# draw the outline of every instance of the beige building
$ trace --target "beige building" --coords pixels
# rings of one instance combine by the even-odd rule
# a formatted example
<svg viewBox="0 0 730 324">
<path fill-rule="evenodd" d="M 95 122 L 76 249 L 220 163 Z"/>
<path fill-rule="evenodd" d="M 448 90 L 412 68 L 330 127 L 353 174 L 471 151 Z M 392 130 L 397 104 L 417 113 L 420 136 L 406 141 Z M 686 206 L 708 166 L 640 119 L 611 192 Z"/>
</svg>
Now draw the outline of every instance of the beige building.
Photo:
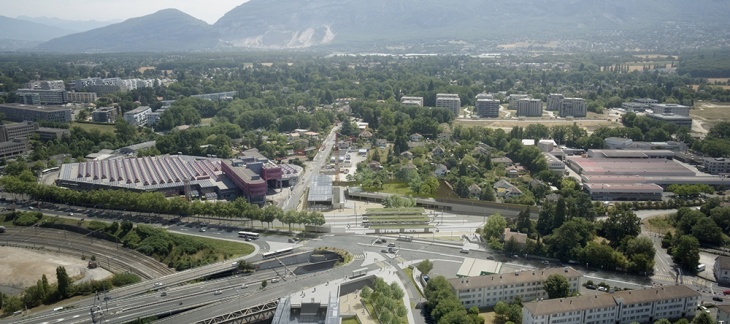
<svg viewBox="0 0 730 324">
<path fill-rule="evenodd" d="M 510 302 L 519 296 L 523 302 L 539 299 L 545 299 L 549 297 L 543 287 L 543 283 L 550 275 L 557 274 L 564 276 L 568 281 L 571 293 L 577 292 L 580 286 L 583 275 L 571 267 L 533 270 L 483 276 L 450 279 L 449 281 L 456 295 L 464 307 L 469 308 L 473 306 L 482 307 L 494 306 L 499 301 Z"/>
<path fill-rule="evenodd" d="M 93 103 L 97 101 L 97 94 L 93 92 L 78 92 L 72 91 L 67 93 L 68 98 L 68 102 L 73 103 L 82 103 L 84 104 Z"/>
<path fill-rule="evenodd" d="M 587 113 L 587 106 L 585 100 L 582 98 L 564 98 L 560 106 L 559 111 L 559 117 L 586 117 Z"/>
<path fill-rule="evenodd" d="M 517 117 L 542 117 L 542 101 L 538 99 L 520 99 L 517 103 Z"/>
<path fill-rule="evenodd" d="M 685 318 L 694 316 L 700 294 L 692 289 L 684 285 L 677 285 L 635 290 L 621 291 L 609 294 L 589 295 L 565 298 L 535 301 L 523 304 L 523 324 L 550 324 L 554 323 L 567 324 L 628 324 L 633 322 L 644 323 L 651 323 L 662 318 L 671 319 Z"/>
<path fill-rule="evenodd" d="M 436 99 L 436 108 L 446 108 L 450 110 L 454 113 L 455 118 L 458 117 L 461 111 L 461 102 L 458 94 L 448 94 L 438 93 Z"/>
</svg>

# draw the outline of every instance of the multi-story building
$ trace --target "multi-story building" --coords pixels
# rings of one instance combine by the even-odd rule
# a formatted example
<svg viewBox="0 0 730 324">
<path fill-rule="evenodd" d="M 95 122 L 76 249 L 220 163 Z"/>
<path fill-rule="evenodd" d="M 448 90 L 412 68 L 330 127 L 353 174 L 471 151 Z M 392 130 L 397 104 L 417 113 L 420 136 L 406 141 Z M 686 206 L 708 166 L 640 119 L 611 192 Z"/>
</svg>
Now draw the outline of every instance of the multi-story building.
<svg viewBox="0 0 730 324">
<path fill-rule="evenodd" d="M 664 103 L 660 104 L 656 103 L 651 105 L 652 110 L 656 114 L 670 114 L 688 117 L 690 108 L 691 107 L 677 104 L 672 104 Z"/>
<path fill-rule="evenodd" d="M 146 126 L 148 123 L 149 117 L 152 112 L 150 106 L 142 106 L 129 111 L 124 113 L 124 120 L 128 122 L 130 125 L 139 126 Z"/>
<path fill-rule="evenodd" d="M 726 158 L 705 158 L 703 165 L 706 172 L 712 174 L 725 174 L 730 173 L 730 159 Z"/>
<path fill-rule="evenodd" d="M 692 124 L 692 118 L 686 116 L 671 114 L 661 114 L 653 113 L 645 115 L 651 119 L 674 124 L 681 127 L 686 127 L 691 128 Z"/>
<path fill-rule="evenodd" d="M 510 273 L 452 279 L 448 279 L 453 290 L 464 307 L 469 308 L 473 306 L 482 307 L 494 306 L 499 301 L 510 302 L 519 297 L 523 302 L 539 299 L 544 299 L 548 297 L 542 285 L 550 275 L 557 274 L 565 277 L 568 281 L 571 294 L 577 292 L 580 286 L 583 275 L 570 267 L 556 268 L 540 269 Z"/>
<path fill-rule="evenodd" d="M 46 141 L 50 140 L 61 139 L 64 135 L 69 136 L 71 131 L 68 129 L 55 128 L 39 127 L 35 133 L 38 134 L 40 140 Z"/>
<path fill-rule="evenodd" d="M 0 142 L 0 158 L 4 158 L 9 157 L 20 155 L 27 153 L 31 148 L 30 143 L 28 139 L 21 138 L 17 138 L 4 142 Z"/>
<path fill-rule="evenodd" d="M 700 294 L 692 289 L 684 285 L 677 285 L 635 290 L 619 291 L 611 294 L 589 295 L 565 298 L 533 301 L 523 304 L 523 324 L 609 324 L 650 323 L 660 319 L 672 319 L 685 318 L 694 316 Z"/>
<path fill-rule="evenodd" d="M 509 97 L 509 109 L 517 109 L 517 104 L 519 100 L 525 99 L 529 99 L 529 96 L 524 94 L 511 94 Z"/>
<path fill-rule="evenodd" d="M 730 323 L 730 304 L 726 304 L 722 305 L 717 305 L 717 317 L 716 319 L 718 324 L 726 324 Z"/>
<path fill-rule="evenodd" d="M 658 100 L 649 98 L 638 98 L 633 100 L 635 102 L 651 106 L 658 103 Z"/>
<path fill-rule="evenodd" d="M 633 184 L 627 183 L 586 183 L 583 185 L 586 192 L 590 195 L 593 200 L 607 201 L 620 200 L 651 201 L 658 201 L 662 199 L 663 188 L 658 185 L 650 183 L 637 183 Z"/>
<path fill-rule="evenodd" d="M 548 169 L 549 170 L 558 174 L 563 175 L 565 172 L 566 165 L 558 158 L 550 153 L 544 152 L 543 155 L 547 161 Z"/>
<path fill-rule="evenodd" d="M 150 113 L 148 120 L 148 125 L 152 126 L 156 124 L 161 118 L 162 114 L 167 110 L 167 107 L 163 107 Z"/>
<path fill-rule="evenodd" d="M 25 84 L 25 88 L 28 89 L 51 90 L 65 90 L 65 84 L 63 80 L 45 80 L 43 81 L 32 81 Z"/>
<path fill-rule="evenodd" d="M 117 110 L 112 107 L 100 107 L 92 112 L 92 121 L 96 123 L 114 123 L 116 119 L 117 114 Z"/>
<path fill-rule="evenodd" d="M 477 98 L 475 108 L 476 113 L 479 117 L 484 118 L 499 118 L 500 101 L 498 100 L 487 98 L 480 98 L 478 95 Z"/>
<path fill-rule="evenodd" d="M 16 95 L 23 97 L 29 94 L 37 94 L 40 104 L 49 105 L 60 105 L 68 103 L 68 95 L 66 91 L 62 89 L 53 89 L 49 90 L 39 89 L 16 89 Z"/>
<path fill-rule="evenodd" d="M 41 105 L 40 96 L 38 93 L 29 92 L 27 93 L 16 93 L 16 101 L 19 103 L 27 105 Z"/>
<path fill-rule="evenodd" d="M 73 103 L 80 103 L 84 104 L 93 103 L 97 101 L 97 94 L 93 92 L 79 92 L 71 91 L 67 93 L 68 98 L 68 102 Z"/>
<path fill-rule="evenodd" d="M 717 256 L 713 268 L 714 275 L 719 285 L 720 284 L 730 284 L 730 257 L 726 256 Z"/>
<path fill-rule="evenodd" d="M 283 174 L 282 168 L 262 155 L 255 149 L 251 149 L 243 152 L 239 159 L 223 160 L 221 166 L 223 172 L 238 188 L 242 196 L 246 198 L 249 203 L 263 205 L 265 202 L 265 196 L 269 188 L 276 188 L 281 187 L 281 182 Z"/>
<path fill-rule="evenodd" d="M 542 101 L 538 99 L 520 99 L 517 103 L 517 117 L 542 117 Z"/>
<path fill-rule="evenodd" d="M 562 102 L 564 98 L 565 97 L 561 94 L 549 94 L 547 98 L 547 110 L 550 111 L 559 111 L 562 106 Z"/>
<path fill-rule="evenodd" d="M 405 106 L 416 106 L 423 107 L 423 97 L 422 97 L 403 96 L 400 100 L 401 104 Z"/>
<path fill-rule="evenodd" d="M 6 124 L 0 125 L 0 142 L 4 142 L 9 141 L 13 139 L 20 138 L 28 138 L 35 133 L 39 126 L 36 122 L 27 121 L 23 122 L 14 124 Z"/>
<path fill-rule="evenodd" d="M 450 110 L 454 113 L 455 118 L 459 116 L 461 108 L 461 102 L 458 94 L 448 94 L 438 93 L 436 99 L 436 108 L 446 108 Z"/>
<path fill-rule="evenodd" d="M 0 113 L 4 114 L 7 120 L 20 122 L 25 121 L 36 121 L 43 120 L 55 122 L 70 122 L 72 118 L 71 115 L 71 109 L 58 106 L 34 106 L 19 104 L 0 104 Z"/>
<path fill-rule="evenodd" d="M 563 98 L 559 110 L 559 117 L 586 117 L 587 113 L 587 106 L 585 100 L 582 98 Z"/>
</svg>

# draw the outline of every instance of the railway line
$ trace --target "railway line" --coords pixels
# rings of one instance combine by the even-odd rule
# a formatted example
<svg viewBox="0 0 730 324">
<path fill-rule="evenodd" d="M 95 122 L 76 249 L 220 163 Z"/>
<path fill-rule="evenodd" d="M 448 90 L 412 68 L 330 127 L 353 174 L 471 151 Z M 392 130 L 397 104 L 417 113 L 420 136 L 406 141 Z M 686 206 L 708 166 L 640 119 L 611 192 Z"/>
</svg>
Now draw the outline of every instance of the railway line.
<svg viewBox="0 0 730 324">
<path fill-rule="evenodd" d="M 120 244 L 86 236 L 71 232 L 55 229 L 39 228 L 8 228 L 5 234 L 0 237 L 0 245 L 41 249 L 74 255 L 90 257 L 94 255 L 99 266 L 111 272 L 116 273 L 130 272 L 136 274 L 145 279 L 152 279 L 174 273 L 174 270 L 159 262 L 143 254 L 121 247 Z"/>
</svg>

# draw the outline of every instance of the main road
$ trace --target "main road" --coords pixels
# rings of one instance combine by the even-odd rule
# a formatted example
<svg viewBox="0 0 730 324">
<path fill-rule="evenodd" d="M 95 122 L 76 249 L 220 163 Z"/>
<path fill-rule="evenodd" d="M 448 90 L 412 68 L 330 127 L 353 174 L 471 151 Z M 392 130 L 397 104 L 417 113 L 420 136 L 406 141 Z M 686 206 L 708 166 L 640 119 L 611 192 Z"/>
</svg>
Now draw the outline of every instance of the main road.
<svg viewBox="0 0 730 324">
<path fill-rule="evenodd" d="M 327 159 L 331 153 L 336 140 L 336 135 L 338 130 L 338 126 L 334 126 L 328 136 L 323 140 L 319 150 L 314 159 L 304 171 L 303 174 L 292 190 L 291 196 L 285 201 L 282 207 L 285 210 L 297 209 L 303 197 L 302 197 L 305 191 L 310 185 L 313 175 L 319 175 L 322 166 L 328 161 Z"/>
</svg>

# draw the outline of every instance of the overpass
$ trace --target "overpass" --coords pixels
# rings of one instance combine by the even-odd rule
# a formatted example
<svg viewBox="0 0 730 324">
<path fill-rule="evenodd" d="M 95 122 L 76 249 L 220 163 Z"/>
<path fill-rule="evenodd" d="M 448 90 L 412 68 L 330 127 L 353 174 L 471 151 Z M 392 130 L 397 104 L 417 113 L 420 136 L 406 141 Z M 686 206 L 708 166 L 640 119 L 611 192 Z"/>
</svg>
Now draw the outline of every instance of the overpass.
<svg viewBox="0 0 730 324">
<path fill-rule="evenodd" d="M 262 304 L 260 304 L 243 309 L 204 320 L 195 322 L 197 324 L 231 323 L 238 324 L 245 324 L 261 322 L 273 318 L 279 303 L 279 298 Z"/>
</svg>

